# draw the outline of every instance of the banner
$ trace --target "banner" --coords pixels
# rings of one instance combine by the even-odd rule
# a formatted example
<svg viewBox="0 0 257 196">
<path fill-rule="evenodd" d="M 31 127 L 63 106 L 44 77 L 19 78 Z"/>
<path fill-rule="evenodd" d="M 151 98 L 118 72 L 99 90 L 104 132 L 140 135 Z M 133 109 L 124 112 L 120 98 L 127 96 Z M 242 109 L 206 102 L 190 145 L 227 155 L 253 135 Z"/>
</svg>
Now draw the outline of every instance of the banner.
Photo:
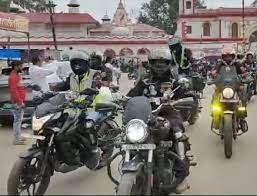
<svg viewBox="0 0 257 196">
<path fill-rule="evenodd" d="M 11 31 L 26 33 L 30 32 L 29 31 L 29 20 L 25 17 L 20 16 L 15 14 L 11 14 L 3 13 L 0 12 L 0 29 Z"/>
<path fill-rule="evenodd" d="M 7 59 L 14 60 L 21 60 L 21 50 L 17 49 L 0 49 L 0 59 L 3 60 L 9 60 Z"/>
</svg>

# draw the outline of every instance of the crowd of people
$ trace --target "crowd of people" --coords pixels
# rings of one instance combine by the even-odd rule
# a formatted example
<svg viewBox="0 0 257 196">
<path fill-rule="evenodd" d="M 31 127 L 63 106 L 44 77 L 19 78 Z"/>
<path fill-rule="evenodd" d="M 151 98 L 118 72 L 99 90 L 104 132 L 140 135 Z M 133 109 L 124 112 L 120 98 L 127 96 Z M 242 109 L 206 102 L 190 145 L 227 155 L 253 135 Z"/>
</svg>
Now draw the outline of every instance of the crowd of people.
<svg viewBox="0 0 257 196">
<path fill-rule="evenodd" d="M 95 87 L 100 86 L 103 81 L 109 85 L 119 86 L 119 82 L 121 74 L 121 66 L 125 63 L 124 59 L 117 59 L 109 57 L 103 57 L 94 53 L 89 56 L 82 52 L 73 52 L 71 56 L 68 58 L 71 63 L 71 67 L 73 72 L 65 82 L 57 86 L 55 90 L 63 90 L 82 91 L 89 86 L 92 86 L 92 82 L 94 81 Z M 9 78 L 9 85 L 11 96 L 11 101 L 14 105 L 13 109 L 14 121 L 13 127 L 15 139 L 13 143 L 16 145 L 24 144 L 24 138 L 21 138 L 21 126 L 23 115 L 23 109 L 25 106 L 25 100 L 26 86 L 23 86 L 21 74 L 23 65 L 23 61 L 13 61 L 9 63 L 13 70 Z M 218 61 L 216 65 L 212 68 L 209 75 L 214 79 L 224 65 L 236 66 L 237 74 L 243 74 L 251 67 L 255 66 L 253 54 L 249 52 L 245 55 L 236 54 L 235 50 L 230 48 L 225 47 L 222 52 L 221 60 Z M 178 39 L 174 39 L 169 44 L 171 56 L 172 63 L 173 69 L 172 77 L 176 77 L 175 75 L 188 74 L 190 73 L 194 64 L 191 51 L 183 46 Z M 46 69 L 43 65 L 52 61 L 51 57 L 43 62 L 40 57 L 34 57 L 31 61 L 33 65 L 29 69 L 32 84 L 40 86 L 40 92 L 36 91 L 33 92 L 33 96 L 40 96 L 40 93 L 45 93 L 51 90 L 47 81 L 47 76 L 53 74 L 53 71 Z M 167 60 L 164 53 L 161 54 L 153 53 L 149 55 L 149 63 L 159 65 L 165 64 Z M 129 73 L 133 73 L 135 69 L 138 73 L 139 68 L 145 66 L 137 59 L 131 59 L 128 63 Z M 167 70 L 165 74 L 161 74 L 160 77 L 154 78 L 157 80 L 167 80 L 170 76 L 170 70 Z M 84 63 L 84 70 L 78 66 Z M 86 74 L 79 74 L 80 71 Z M 219 91 L 217 90 L 214 97 Z M 178 71 L 174 71 L 176 67 Z"/>
</svg>

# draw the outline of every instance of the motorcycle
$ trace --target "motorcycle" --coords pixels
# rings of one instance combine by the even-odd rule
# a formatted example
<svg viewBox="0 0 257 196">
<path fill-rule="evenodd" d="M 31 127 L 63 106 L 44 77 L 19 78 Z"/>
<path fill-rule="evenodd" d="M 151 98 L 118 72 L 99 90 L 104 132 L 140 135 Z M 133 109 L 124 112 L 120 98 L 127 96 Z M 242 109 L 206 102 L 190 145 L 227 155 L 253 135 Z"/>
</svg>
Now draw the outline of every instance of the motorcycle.
<svg viewBox="0 0 257 196">
<path fill-rule="evenodd" d="M 232 79 L 227 77 L 224 81 L 224 84 L 221 89 L 221 93 L 216 93 L 218 97 L 213 100 L 212 107 L 212 122 L 211 129 L 216 135 L 220 136 L 223 141 L 224 139 L 224 149 L 225 157 L 229 159 L 232 157 L 232 147 L 233 139 L 236 140 L 238 136 L 242 135 L 248 131 L 248 125 L 245 119 L 247 116 L 247 112 L 246 107 L 243 103 L 240 97 L 239 90 L 232 80 Z M 213 84 L 213 82 L 208 84 Z"/>
<path fill-rule="evenodd" d="M 184 107 L 187 107 L 188 103 L 194 101 L 191 99 L 182 99 L 177 101 L 165 100 L 158 100 L 163 102 L 157 109 L 152 111 L 152 106 L 150 100 L 145 97 L 132 97 L 127 103 L 124 113 L 123 120 L 125 125 L 124 130 L 126 134 L 125 139 L 121 144 L 117 145 L 120 149 L 118 153 L 114 155 L 107 165 L 108 175 L 112 182 L 116 184 L 117 195 L 160 195 L 172 193 L 175 193 L 179 184 L 183 182 L 189 174 L 189 167 L 197 164 L 192 162 L 193 156 L 186 155 L 190 150 L 189 138 L 183 134 L 183 127 L 177 124 L 176 122 L 180 115 L 177 111 Z M 111 164 L 118 156 L 122 156 L 121 177 L 120 181 L 116 180 L 112 175 Z"/>
<path fill-rule="evenodd" d="M 244 80 L 248 81 L 245 85 L 244 89 L 245 91 L 245 95 L 247 96 L 247 100 L 250 101 L 255 94 L 256 96 L 256 68 L 251 68 L 249 72 L 245 73 L 244 78 Z"/>
<path fill-rule="evenodd" d="M 101 118 L 89 117 L 91 113 L 87 111 L 92 107 L 93 98 L 98 92 L 93 89 L 88 89 L 79 95 L 71 92 L 63 93 L 58 94 L 47 101 L 39 105 L 36 110 L 33 119 L 33 127 L 34 135 L 23 135 L 23 137 L 37 140 L 29 150 L 19 156 L 9 175 L 7 190 L 9 195 L 19 195 L 27 191 L 27 195 L 43 195 L 46 191 L 50 183 L 50 179 L 56 172 L 67 173 L 75 170 L 81 167 L 86 167 L 92 170 L 98 169 L 106 165 L 108 159 L 112 156 L 114 147 L 115 140 L 119 137 L 120 131 L 117 124 L 114 119 L 117 114 L 118 106 L 113 103 L 96 103 L 93 114 L 97 114 Z"/>
</svg>

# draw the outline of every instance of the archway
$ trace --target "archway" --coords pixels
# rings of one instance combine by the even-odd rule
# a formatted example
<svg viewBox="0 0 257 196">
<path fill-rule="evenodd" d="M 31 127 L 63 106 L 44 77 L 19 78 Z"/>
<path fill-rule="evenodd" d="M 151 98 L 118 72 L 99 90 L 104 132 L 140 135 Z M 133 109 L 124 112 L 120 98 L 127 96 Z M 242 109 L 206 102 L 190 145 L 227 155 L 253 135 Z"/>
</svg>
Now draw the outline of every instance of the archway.
<svg viewBox="0 0 257 196">
<path fill-rule="evenodd" d="M 150 50 L 146 48 L 142 48 L 138 50 L 137 53 L 139 55 L 149 55 L 150 54 Z"/>
<path fill-rule="evenodd" d="M 239 28 L 237 23 L 233 23 L 232 26 L 232 38 L 238 38 L 239 36 Z"/>
<path fill-rule="evenodd" d="M 104 56 L 107 57 L 114 58 L 116 55 L 115 51 L 112 49 L 106 49 L 104 53 Z"/>
<path fill-rule="evenodd" d="M 134 54 L 133 52 L 134 51 L 129 48 L 123 48 L 120 52 L 120 56 L 130 56 Z"/>
</svg>

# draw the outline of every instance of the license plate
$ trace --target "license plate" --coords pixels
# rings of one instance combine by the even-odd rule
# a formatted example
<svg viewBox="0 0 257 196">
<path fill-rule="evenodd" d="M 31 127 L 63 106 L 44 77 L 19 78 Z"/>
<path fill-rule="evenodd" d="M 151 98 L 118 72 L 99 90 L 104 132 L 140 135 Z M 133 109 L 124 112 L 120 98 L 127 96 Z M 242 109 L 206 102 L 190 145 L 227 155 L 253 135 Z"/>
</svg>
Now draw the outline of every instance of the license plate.
<svg viewBox="0 0 257 196">
<path fill-rule="evenodd" d="M 156 145 L 154 144 L 124 144 L 126 145 L 122 145 L 122 150 L 126 150 L 124 151 L 129 150 L 152 150 L 156 149 Z"/>
<path fill-rule="evenodd" d="M 21 134 L 22 137 L 28 139 L 42 140 L 43 140 L 47 139 L 43 136 L 40 136 L 29 134 Z"/>
</svg>

